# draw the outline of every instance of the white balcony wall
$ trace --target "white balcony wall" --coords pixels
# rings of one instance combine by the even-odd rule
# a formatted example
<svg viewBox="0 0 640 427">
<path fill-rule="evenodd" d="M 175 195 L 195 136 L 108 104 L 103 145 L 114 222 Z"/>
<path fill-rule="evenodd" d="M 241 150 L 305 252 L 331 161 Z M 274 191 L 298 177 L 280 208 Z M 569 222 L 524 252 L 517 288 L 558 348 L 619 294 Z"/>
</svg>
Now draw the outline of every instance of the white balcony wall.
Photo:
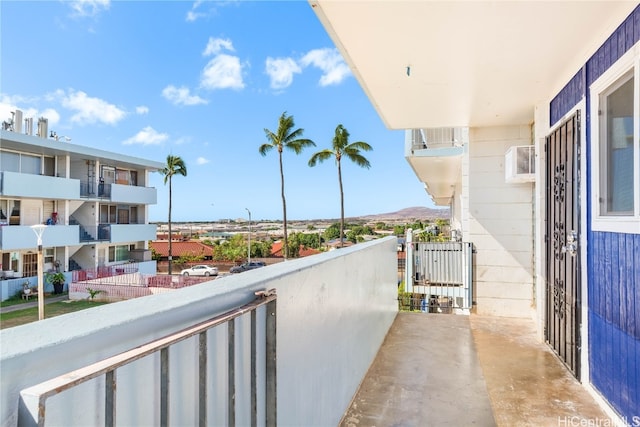
<svg viewBox="0 0 640 427">
<path fill-rule="evenodd" d="M 468 162 L 464 165 L 463 182 L 463 232 L 466 240 L 473 242 L 476 250 L 475 259 L 475 279 L 477 310 L 479 314 L 519 317 L 532 317 L 534 305 L 533 293 L 534 271 L 533 267 L 534 253 L 533 207 L 534 197 L 534 183 L 506 183 L 504 176 L 504 161 L 506 151 L 512 146 L 531 144 L 531 129 L 527 125 L 471 129 Z"/>
<path fill-rule="evenodd" d="M 12 250 L 34 249 L 37 245 L 37 237 L 33 230 L 28 226 L 2 226 L 0 229 L 0 249 L 5 251 Z M 51 247 L 75 245 L 79 244 L 79 227 L 75 225 L 66 226 L 62 225 L 57 225 L 53 226 L 48 226 L 45 230 L 42 237 L 43 247 Z"/>
<path fill-rule="evenodd" d="M 79 180 L 29 174 L 4 171 L 2 180 L 3 184 L 2 191 L 2 195 L 8 197 L 33 198 L 58 199 L 80 199 L 80 184 Z"/>
<path fill-rule="evenodd" d="M 256 290 L 277 289 L 277 416 L 279 425 L 337 425 L 374 358 L 397 312 L 397 282 L 396 237 L 390 237 L 301 259 L 293 260 L 171 292 L 125 301 L 0 331 L 0 372 L 2 379 L 0 398 L 0 425 L 13 426 L 17 423 L 20 390 L 43 381 L 135 347 L 209 318 L 252 300 Z M 118 371 L 117 416 L 119 425 L 159 425 L 159 354 L 140 360 Z M 197 425 L 198 351 L 197 337 L 170 348 L 170 425 Z M 55 397 L 46 410 L 47 425 L 93 425 L 104 423 L 97 418 L 103 413 L 104 379 L 97 379 Z M 208 339 L 210 373 L 208 399 L 209 425 L 226 425 L 227 385 L 227 326 L 223 325 L 209 332 Z M 250 322 L 244 317 L 236 321 L 236 376 L 237 425 L 249 425 L 249 404 L 246 397 L 250 388 L 248 351 Z"/>
<path fill-rule="evenodd" d="M 112 243 L 129 242 L 154 240 L 156 237 L 156 224 L 110 224 L 111 232 L 111 237 L 110 242 Z"/>
<path fill-rule="evenodd" d="M 157 204 L 157 190 L 153 187 L 146 187 L 127 185 L 115 184 L 111 184 L 111 201 L 120 203 L 151 204 Z"/>
</svg>

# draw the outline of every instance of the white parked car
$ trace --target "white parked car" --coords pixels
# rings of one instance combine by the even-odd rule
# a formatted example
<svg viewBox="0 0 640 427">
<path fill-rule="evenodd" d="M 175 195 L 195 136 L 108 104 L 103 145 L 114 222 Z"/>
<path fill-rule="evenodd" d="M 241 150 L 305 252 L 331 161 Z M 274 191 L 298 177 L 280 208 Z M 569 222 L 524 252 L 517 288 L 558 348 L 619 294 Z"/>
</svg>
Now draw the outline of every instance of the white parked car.
<svg viewBox="0 0 640 427">
<path fill-rule="evenodd" d="M 188 276 L 192 275 L 195 276 L 218 276 L 218 268 L 206 265 L 196 265 L 189 268 L 181 271 L 181 275 Z"/>
</svg>

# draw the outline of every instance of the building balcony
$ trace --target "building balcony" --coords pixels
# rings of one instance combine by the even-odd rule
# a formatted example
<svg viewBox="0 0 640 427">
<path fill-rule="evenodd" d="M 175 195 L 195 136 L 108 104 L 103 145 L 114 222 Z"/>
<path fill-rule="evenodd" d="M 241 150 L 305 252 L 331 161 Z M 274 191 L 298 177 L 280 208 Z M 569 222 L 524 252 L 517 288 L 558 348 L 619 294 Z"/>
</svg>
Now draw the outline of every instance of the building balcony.
<svg viewBox="0 0 640 427">
<path fill-rule="evenodd" d="M 424 183 L 425 189 L 437 206 L 449 206 L 457 184 L 461 179 L 461 171 L 463 154 L 465 149 L 465 143 L 468 139 L 468 134 L 464 128 L 445 128 L 441 129 L 412 129 L 406 131 L 405 144 L 405 156 L 409 164 L 420 181 Z"/>
<path fill-rule="evenodd" d="M 76 179 L 71 179 L 15 172 L 4 171 L 0 172 L 2 185 L 0 187 L 0 194 L 5 197 L 48 199 L 77 200 L 80 196 L 80 181 Z"/>
<path fill-rule="evenodd" d="M 37 238 L 30 226 L 5 225 L 0 227 L 0 249 L 4 251 L 15 250 L 33 249 L 37 247 Z M 54 247 L 79 245 L 79 238 L 80 234 L 78 225 L 55 225 L 53 226 L 47 226 L 42 236 L 43 247 Z"/>
<path fill-rule="evenodd" d="M 0 425 L 31 425 L 29 409 L 21 402 L 20 391 L 70 372 L 123 353 L 164 336 L 192 327 L 253 300 L 257 291 L 275 289 L 277 296 L 277 424 L 299 425 L 312 420 L 319 425 L 336 425 L 365 374 L 397 313 L 397 282 L 396 237 L 391 237 L 313 256 L 289 261 L 173 291 L 104 306 L 0 331 L 1 346 L 0 373 L 3 378 L 0 409 Z M 167 398 L 169 425 L 198 425 L 199 402 L 204 402 L 208 412 L 207 425 L 230 425 L 228 413 L 230 387 L 234 389 L 235 425 L 249 425 L 251 414 L 251 321 L 249 313 L 234 320 L 233 368 L 229 369 L 229 323 L 169 347 L 167 363 L 161 360 L 166 356 L 158 352 L 124 366 L 117 371 L 117 425 L 161 424 L 161 402 Z M 46 425 L 87 425 L 104 424 L 105 377 L 99 377 L 56 396 L 46 408 Z M 257 361 L 258 390 L 265 389 L 265 360 L 263 355 Z M 199 368 L 200 342 L 206 341 L 207 369 Z M 259 391 L 257 398 L 258 416 L 264 415 L 264 393 Z M 164 383 L 157 369 L 162 365 L 169 368 L 169 381 Z M 264 327 L 264 307 L 257 311 L 259 331 Z M 206 372 L 205 398 L 201 398 L 200 377 Z M 253 345 L 264 351 L 264 336 Z"/>
<path fill-rule="evenodd" d="M 121 203 L 144 204 L 144 205 L 155 204 L 157 203 L 157 192 L 156 188 L 118 184 L 111 184 L 111 201 Z"/>
<path fill-rule="evenodd" d="M 184 425 L 441 425 L 453 421 L 460 425 L 550 425 L 561 420 L 609 420 L 549 349 L 537 340 L 531 320 L 410 313 L 397 314 L 396 238 L 391 237 L 302 259 L 298 259 L 188 287 L 100 307 L 0 331 L 0 373 L 2 377 L 0 416 L 1 425 Z"/>
<path fill-rule="evenodd" d="M 102 184 L 84 181 L 81 184 L 80 196 L 84 198 L 92 198 L 110 201 L 120 203 L 138 204 L 143 205 L 156 204 L 157 200 L 157 189 L 153 187 L 145 187 L 132 185 L 118 184 Z"/>
</svg>

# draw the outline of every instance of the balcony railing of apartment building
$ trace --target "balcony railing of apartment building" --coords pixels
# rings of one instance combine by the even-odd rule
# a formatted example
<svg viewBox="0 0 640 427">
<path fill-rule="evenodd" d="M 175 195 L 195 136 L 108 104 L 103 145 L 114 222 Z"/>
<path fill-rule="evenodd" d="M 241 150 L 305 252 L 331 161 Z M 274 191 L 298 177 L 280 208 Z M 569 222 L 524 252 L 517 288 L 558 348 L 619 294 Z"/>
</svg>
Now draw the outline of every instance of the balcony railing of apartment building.
<svg viewBox="0 0 640 427">
<path fill-rule="evenodd" d="M 294 425 L 337 425 L 376 355 L 397 313 L 397 238 L 390 237 L 316 255 L 285 262 L 177 290 L 107 305 L 0 331 L 0 374 L 3 378 L 0 395 L 0 425 L 36 425 L 41 411 L 49 425 L 109 425 L 112 419 L 120 425 L 253 425 Z M 57 384 L 63 387 L 60 377 L 74 372 L 92 379 L 49 398 L 45 411 L 38 398 Z M 257 292 L 273 289 L 277 297 L 277 309 L 271 310 L 268 302 L 232 319 L 236 310 L 254 302 Z M 266 340 L 270 322 L 277 331 L 272 357 Z"/>
<path fill-rule="evenodd" d="M 411 133 L 412 143 L 412 150 L 433 149 L 455 147 L 461 146 L 466 139 L 465 134 L 466 128 L 426 128 L 424 129 L 413 129 Z"/>
<path fill-rule="evenodd" d="M 96 226 L 82 225 L 72 214 L 69 218 L 69 225 L 79 225 L 79 242 L 89 242 L 110 241 L 111 235 L 110 224 L 99 224 Z"/>
<path fill-rule="evenodd" d="M 147 187 L 138 185 L 115 183 L 111 184 L 107 183 L 98 183 L 90 181 L 82 181 L 80 184 L 80 198 L 86 198 L 104 200 L 109 200 L 131 204 L 132 203 L 145 205 L 146 204 L 155 204 L 157 201 L 157 190 L 153 187 Z"/>
<path fill-rule="evenodd" d="M 250 388 L 247 398 L 250 402 L 250 426 L 258 425 L 258 412 L 262 415 L 260 425 L 277 426 L 276 394 L 277 390 L 276 363 L 276 330 L 277 316 L 275 291 L 259 291 L 255 300 L 198 324 L 122 353 L 25 389 L 20 394 L 29 417 L 25 420 L 26 424 L 45 425 L 48 399 L 95 378 L 104 377 L 104 406 L 100 412 L 104 414 L 104 425 L 110 427 L 116 425 L 117 413 L 116 390 L 118 386 L 118 371 L 142 358 L 159 354 L 160 359 L 158 388 L 153 394 L 159 396 L 159 417 L 161 426 L 169 426 L 171 405 L 179 405 L 182 395 L 178 393 L 171 394 L 169 384 L 172 366 L 184 376 L 186 368 L 170 364 L 170 351 L 185 340 L 197 337 L 198 361 L 191 366 L 192 375 L 198 378 L 196 403 L 199 427 L 208 425 L 208 374 L 209 368 L 208 333 L 214 328 L 226 324 L 227 334 L 227 409 L 226 413 L 227 425 L 236 426 L 236 399 L 241 399 L 236 394 L 236 379 L 245 375 L 241 369 L 236 370 L 236 339 L 243 339 L 242 335 L 235 332 L 235 319 L 250 315 Z M 258 377 L 258 356 L 264 361 L 264 372 Z M 258 310 L 263 305 L 267 309 L 261 311 L 260 323 L 262 331 L 258 331 Z M 258 411 L 258 395 L 264 400 L 263 410 Z M 259 381 L 264 390 L 258 390 Z"/>
<path fill-rule="evenodd" d="M 109 199 L 111 196 L 111 184 L 100 183 L 96 184 L 95 182 L 89 181 L 80 181 L 80 196 L 84 198 L 92 198 Z"/>
<path fill-rule="evenodd" d="M 181 276 L 155 276 L 157 265 L 155 261 L 129 262 L 90 269 L 83 269 L 70 258 L 69 263 L 69 271 L 65 272 L 67 288 L 71 290 L 71 284 L 94 279 L 98 279 L 98 285 L 101 279 L 106 279 L 104 283 L 115 283 L 119 285 L 131 284 L 131 274 L 136 273 L 141 277 L 140 282 L 133 283 L 133 285 L 173 288 L 188 286 L 202 282 L 199 278 L 193 278 L 189 281 Z M 37 285 L 37 276 L 26 276 L 21 273 L 11 271 L 5 272 L 0 270 L 0 300 L 4 301 L 14 296 L 23 290 L 26 283 L 29 288 Z M 53 291 L 53 285 L 45 282 L 45 293 Z"/>
</svg>

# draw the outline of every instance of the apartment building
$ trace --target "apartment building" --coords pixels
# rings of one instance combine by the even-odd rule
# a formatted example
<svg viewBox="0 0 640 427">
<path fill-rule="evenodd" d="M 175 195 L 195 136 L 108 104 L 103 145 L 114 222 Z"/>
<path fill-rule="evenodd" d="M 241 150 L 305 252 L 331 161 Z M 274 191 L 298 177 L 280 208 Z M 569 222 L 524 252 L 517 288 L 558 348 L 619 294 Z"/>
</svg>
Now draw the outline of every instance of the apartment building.
<svg viewBox="0 0 640 427">
<path fill-rule="evenodd" d="M 156 237 L 156 226 L 148 223 L 149 206 L 157 202 L 157 190 L 150 186 L 150 174 L 162 168 L 163 163 L 143 159 L 75 144 L 48 131 L 46 119 L 40 118 L 34 135 L 32 119 L 22 120 L 22 111 L 16 110 L 10 122 L 5 122 L 0 131 L 0 268 L 3 300 L 12 295 L 15 279 L 37 278 L 37 236 L 31 226 L 38 224 L 46 225 L 42 237 L 44 271 L 66 271 L 92 269 L 135 261 L 140 263 L 142 269 L 155 273 L 155 264 L 151 259 L 148 242 Z"/>
</svg>

